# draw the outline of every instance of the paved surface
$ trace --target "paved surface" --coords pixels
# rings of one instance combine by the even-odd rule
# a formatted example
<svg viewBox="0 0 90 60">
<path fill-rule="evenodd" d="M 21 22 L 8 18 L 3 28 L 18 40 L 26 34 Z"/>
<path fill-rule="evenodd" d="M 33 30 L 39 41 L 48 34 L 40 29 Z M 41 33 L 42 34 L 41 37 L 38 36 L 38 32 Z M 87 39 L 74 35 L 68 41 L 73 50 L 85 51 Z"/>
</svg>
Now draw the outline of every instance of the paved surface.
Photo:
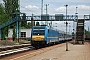
<svg viewBox="0 0 90 60">
<path fill-rule="evenodd" d="M 37 54 L 32 56 L 28 54 L 29 55 L 24 56 L 23 58 L 19 58 L 19 60 L 90 60 L 90 43 L 86 42 L 85 43 L 84 45 L 74 45 L 70 43 L 68 43 L 69 49 L 69 51 L 65 51 L 66 47 L 66 46 L 65 42 L 62 46 L 59 46 L 56 48 L 46 51 L 42 53 L 37 52 L 39 53 Z M 15 59 L 10 59 L 13 60 Z M 17 60 L 18 60 L 18 59 L 17 58 Z"/>
<path fill-rule="evenodd" d="M 69 49 L 69 51 L 66 51 L 66 44 L 65 43 L 53 46 L 54 47 L 48 48 L 37 50 L 33 52 L 27 53 L 29 54 L 21 55 L 22 56 L 19 55 L 18 57 L 11 59 L 8 60 L 90 60 L 90 43 L 89 42 L 85 42 L 85 44 L 83 45 L 74 45 L 70 43 L 68 43 Z"/>
</svg>

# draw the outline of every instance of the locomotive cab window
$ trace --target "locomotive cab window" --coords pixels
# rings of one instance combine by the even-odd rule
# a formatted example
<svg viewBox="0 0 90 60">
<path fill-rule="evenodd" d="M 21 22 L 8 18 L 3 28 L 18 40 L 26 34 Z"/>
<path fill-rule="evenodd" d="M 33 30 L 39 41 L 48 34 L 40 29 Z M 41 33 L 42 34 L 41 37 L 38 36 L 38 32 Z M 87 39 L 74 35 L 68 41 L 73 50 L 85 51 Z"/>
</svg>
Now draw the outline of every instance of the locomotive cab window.
<svg viewBox="0 0 90 60">
<path fill-rule="evenodd" d="M 33 31 L 33 35 L 44 35 L 45 34 L 45 30 L 43 29 L 36 29 L 34 30 Z"/>
</svg>

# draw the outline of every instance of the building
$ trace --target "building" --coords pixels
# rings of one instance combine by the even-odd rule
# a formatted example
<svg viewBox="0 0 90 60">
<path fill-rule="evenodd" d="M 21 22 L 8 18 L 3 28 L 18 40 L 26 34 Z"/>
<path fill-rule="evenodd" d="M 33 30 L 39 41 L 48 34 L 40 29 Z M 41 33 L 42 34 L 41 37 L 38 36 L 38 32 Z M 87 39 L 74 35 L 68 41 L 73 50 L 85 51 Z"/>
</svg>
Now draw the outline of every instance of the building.
<svg viewBox="0 0 90 60">
<path fill-rule="evenodd" d="M 19 39 L 23 40 L 27 40 L 26 39 L 31 37 L 31 29 L 20 29 Z M 9 29 L 8 38 L 7 36 L 8 40 L 12 40 L 13 33 L 13 29 Z"/>
</svg>

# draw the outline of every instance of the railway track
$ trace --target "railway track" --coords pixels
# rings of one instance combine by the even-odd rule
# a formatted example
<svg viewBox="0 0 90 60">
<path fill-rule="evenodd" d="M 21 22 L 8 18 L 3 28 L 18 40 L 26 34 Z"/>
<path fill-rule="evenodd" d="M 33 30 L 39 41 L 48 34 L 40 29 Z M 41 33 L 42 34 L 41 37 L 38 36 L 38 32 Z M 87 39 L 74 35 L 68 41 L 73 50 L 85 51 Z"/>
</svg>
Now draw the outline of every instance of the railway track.
<svg viewBox="0 0 90 60">
<path fill-rule="evenodd" d="M 10 50 L 6 50 L 6 51 L 0 51 L 0 53 L 1 55 L 0 55 L 0 60 L 18 60 L 21 59 L 22 60 L 21 58 L 24 58 L 25 57 L 27 58 L 29 57 L 29 58 L 38 55 L 38 54 L 42 54 L 43 53 L 53 49 L 64 45 L 65 43 L 60 43 L 60 44 L 52 45 L 52 46 L 44 47 L 44 48 L 36 49 L 34 47 L 30 46 L 30 44 L 27 44 L 27 45 L 23 45 L 23 47 L 20 46 L 17 46 L 17 47 L 15 46 L 16 47 Z M 86 45 L 90 46 L 90 41 L 85 42 Z M 9 47 L 8 49 L 10 49 L 10 47 L 8 46 L 7 47 Z M 4 54 L 1 54 L 1 52 Z M 5 48 L 4 46 L 3 48 Z M 27 56 L 29 56 L 27 57 Z"/>
<path fill-rule="evenodd" d="M 7 54 L 4 56 L 0 58 L 0 60 L 8 60 L 6 59 L 11 60 L 16 60 L 27 56 L 32 57 L 37 55 L 40 54 L 44 53 L 45 52 L 53 49 L 54 48 L 59 47 L 65 44 L 64 43 L 60 44 L 59 44 L 51 46 L 45 47 L 46 48 L 34 49 L 34 48 L 30 46 L 26 47 L 23 47 L 28 50 L 25 51 L 27 52 L 23 51 L 19 51 L 23 49 L 23 48 L 21 48 L 18 49 L 19 52 L 14 53 L 13 52 L 9 55 Z M 22 53 L 18 53 L 20 52 L 21 52 Z M 17 49 L 16 48 L 16 50 L 17 50 Z M 17 54 L 16 55 L 16 53 L 17 53 Z M 30 55 L 31 56 L 29 56 L 29 55 Z"/>
<path fill-rule="evenodd" d="M 6 46 L 1 46 L 0 49 L 0 58 L 10 55 L 18 53 L 27 51 L 35 49 L 34 47 L 33 47 L 29 44 L 20 44 L 22 45 L 18 45 Z"/>
<path fill-rule="evenodd" d="M 7 46 L 1 46 L 0 49 L 0 58 L 5 56 L 18 53 L 30 50 L 34 49 L 34 47 L 33 47 L 29 44 L 21 44 L 23 45 L 19 45 Z"/>
</svg>

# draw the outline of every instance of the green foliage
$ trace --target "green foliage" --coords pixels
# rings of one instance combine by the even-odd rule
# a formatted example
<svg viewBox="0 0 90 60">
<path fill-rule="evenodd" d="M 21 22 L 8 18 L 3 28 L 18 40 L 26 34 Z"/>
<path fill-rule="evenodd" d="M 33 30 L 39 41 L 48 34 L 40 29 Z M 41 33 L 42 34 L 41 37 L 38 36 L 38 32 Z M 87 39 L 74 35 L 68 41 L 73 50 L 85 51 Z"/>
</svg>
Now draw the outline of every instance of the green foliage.
<svg viewBox="0 0 90 60">
<path fill-rule="evenodd" d="M 19 44 L 29 43 L 31 41 L 25 40 L 20 40 Z"/>
<path fill-rule="evenodd" d="M 28 22 L 26 26 L 22 26 L 19 28 L 24 29 L 30 29 L 31 27 L 31 22 Z"/>
<path fill-rule="evenodd" d="M 4 8 L 2 4 L 0 2 L 0 15 L 3 14 L 4 14 Z"/>
<path fill-rule="evenodd" d="M 31 27 L 31 23 L 29 21 L 27 24 L 27 29 L 30 29 Z"/>
<path fill-rule="evenodd" d="M 74 35 L 74 32 L 72 32 L 72 35 Z"/>
<path fill-rule="evenodd" d="M 26 14 L 23 14 L 21 23 L 21 27 L 27 28 L 27 23 L 26 18 Z"/>
<path fill-rule="evenodd" d="M 5 14 L 4 7 L 1 3 L 0 6 L 0 24 L 2 24 L 6 22 L 7 21 L 8 21 L 8 15 L 9 14 Z M 6 20 L 6 19 L 7 19 L 7 20 Z"/>
<path fill-rule="evenodd" d="M 7 27 L 3 29 L 2 32 L 2 40 L 6 40 L 6 38 L 8 35 L 8 27 Z"/>
<path fill-rule="evenodd" d="M 5 5 L 0 4 L 0 24 L 2 24 L 10 20 L 15 17 L 16 17 L 17 14 L 14 13 L 19 12 L 20 12 L 19 7 L 18 0 L 3 0 L 3 1 Z M 8 29 L 11 27 L 4 27 L 6 28 L 2 29 L 2 39 L 5 40 L 5 37 L 8 36 Z M 13 31 L 14 34 L 12 35 L 17 35 L 15 33 L 15 27 L 12 28 L 14 28 Z M 15 37 L 16 36 L 14 36 L 14 37 Z"/>
<path fill-rule="evenodd" d="M 2 24 L 8 21 L 8 14 L 6 14 L 4 10 L 6 9 L 4 7 L 1 3 L 0 5 L 0 24 Z M 5 40 L 7 39 L 4 37 L 8 36 L 8 27 L 3 29 L 2 30 L 2 39 Z"/>
<path fill-rule="evenodd" d="M 13 28 L 13 37 L 12 35 L 13 41 L 14 41 L 16 37 L 16 33 L 15 28 L 16 28 L 14 23 Z"/>
<path fill-rule="evenodd" d="M 14 18 L 18 15 L 15 13 L 20 12 L 19 7 L 18 0 L 3 0 L 5 4 L 5 13 L 9 15 L 9 18 Z M 15 29 L 15 25 L 11 25 L 13 26 L 13 37 L 15 41 L 16 34 Z"/>
<path fill-rule="evenodd" d="M 36 26 L 40 26 L 39 22 L 36 22 Z"/>
<path fill-rule="evenodd" d="M 17 16 L 14 14 L 13 16 L 13 13 L 20 12 L 19 9 L 19 7 L 18 0 L 3 0 L 5 4 L 5 13 L 8 14 L 9 14 L 9 16 L 13 18 L 13 17 Z"/>
<path fill-rule="evenodd" d="M 90 33 L 89 31 L 85 30 L 85 35 L 89 35 Z"/>
</svg>

